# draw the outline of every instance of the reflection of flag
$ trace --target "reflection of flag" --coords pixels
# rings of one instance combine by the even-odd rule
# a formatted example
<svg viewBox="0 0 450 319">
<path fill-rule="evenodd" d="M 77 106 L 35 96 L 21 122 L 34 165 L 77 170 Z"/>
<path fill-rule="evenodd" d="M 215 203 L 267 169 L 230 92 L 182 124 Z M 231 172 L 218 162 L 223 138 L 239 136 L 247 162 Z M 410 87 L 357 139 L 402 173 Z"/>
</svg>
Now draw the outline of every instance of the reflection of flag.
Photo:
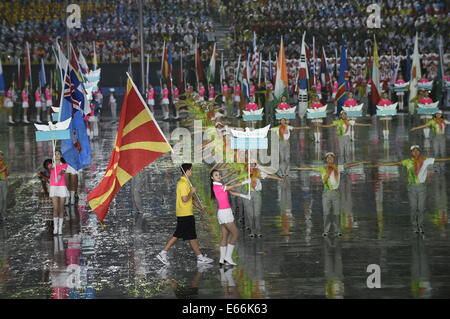
<svg viewBox="0 0 450 319">
<path fill-rule="evenodd" d="M 338 114 L 339 114 L 346 99 L 346 91 L 348 91 L 348 68 L 346 52 L 346 46 L 345 44 L 341 46 L 341 51 L 340 66 L 338 84 L 338 89 L 336 94 L 337 110 Z"/>
<path fill-rule="evenodd" d="M 25 73 L 25 81 L 28 81 L 30 84 L 30 88 L 32 87 L 32 83 L 31 68 L 30 52 L 29 48 L 29 44 L 30 43 L 26 42 L 26 54 Z"/>
<path fill-rule="evenodd" d="M 277 65 L 276 81 L 275 84 L 274 94 L 276 98 L 280 98 L 283 95 L 287 96 L 288 80 L 285 55 L 283 42 L 283 38 L 281 38 L 280 48 L 278 56 Z"/>
<path fill-rule="evenodd" d="M 1 60 L 0 58 L 0 93 L 4 93 L 5 91 L 5 87 L 3 71 Z"/>
<path fill-rule="evenodd" d="M 416 32 L 416 35 L 413 55 L 412 60 L 412 65 L 410 79 L 409 111 L 410 115 L 414 113 L 414 105 L 411 101 L 416 98 L 417 92 L 417 88 L 418 80 L 422 77 L 421 74 L 421 70 L 419 53 L 418 44 L 418 36 Z"/>
<path fill-rule="evenodd" d="M 161 131 L 157 123 L 145 104 L 142 97 L 131 79 L 128 76 L 127 89 L 122 108 L 114 147 L 105 175 L 99 184 L 87 197 L 90 206 L 100 221 L 103 221 L 107 214 L 111 202 L 117 193 L 123 185 L 141 170 L 165 153 L 173 150 Z"/>
</svg>

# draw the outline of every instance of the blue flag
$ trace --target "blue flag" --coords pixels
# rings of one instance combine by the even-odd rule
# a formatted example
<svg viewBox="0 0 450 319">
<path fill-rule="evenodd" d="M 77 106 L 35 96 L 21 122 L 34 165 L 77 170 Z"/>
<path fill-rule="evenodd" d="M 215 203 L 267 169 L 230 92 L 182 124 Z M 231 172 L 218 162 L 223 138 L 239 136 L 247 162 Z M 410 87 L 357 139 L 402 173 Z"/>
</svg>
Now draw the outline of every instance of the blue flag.
<svg viewBox="0 0 450 319">
<path fill-rule="evenodd" d="M 78 78 L 75 71 L 70 66 L 70 71 L 65 80 L 64 87 L 64 98 L 62 99 L 61 114 L 60 122 L 72 117 L 72 119 L 69 128 L 71 135 L 71 139 L 61 141 L 61 151 L 63 156 L 67 163 L 75 169 L 78 170 L 90 165 L 91 163 L 90 157 L 91 149 L 88 135 L 86 125 L 83 118 L 84 99 L 84 95 L 81 90 L 84 90 L 81 83 Z"/>
<path fill-rule="evenodd" d="M 41 59 L 41 68 L 39 72 L 39 82 L 40 88 L 44 88 L 46 85 L 47 84 L 46 79 L 45 70 L 44 66 L 43 59 Z"/>
<path fill-rule="evenodd" d="M 412 61 L 410 53 L 411 53 L 410 50 L 407 50 L 407 54 L 406 69 L 405 77 L 404 78 L 406 82 L 409 82 L 410 80 L 411 71 L 412 65 Z"/>
<path fill-rule="evenodd" d="M 348 82 L 348 66 L 346 52 L 346 46 L 345 44 L 341 46 L 341 54 L 340 67 L 338 83 L 338 90 L 336 94 L 337 108 L 337 113 L 340 114 L 343 105 L 347 98 L 346 92 L 349 91 Z"/>
<path fill-rule="evenodd" d="M 1 58 L 0 60 L 0 92 L 4 93 L 5 91 L 5 87 L 4 76 L 2 67 Z"/>
</svg>

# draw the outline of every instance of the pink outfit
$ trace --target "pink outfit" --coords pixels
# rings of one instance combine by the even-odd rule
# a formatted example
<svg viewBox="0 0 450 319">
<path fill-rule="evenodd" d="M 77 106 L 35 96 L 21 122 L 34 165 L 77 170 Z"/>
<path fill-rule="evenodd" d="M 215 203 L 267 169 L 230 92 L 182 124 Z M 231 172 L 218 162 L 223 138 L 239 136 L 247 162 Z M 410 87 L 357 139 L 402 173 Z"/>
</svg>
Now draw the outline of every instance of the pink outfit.
<svg viewBox="0 0 450 319">
<path fill-rule="evenodd" d="M 199 90 L 199 94 L 202 98 L 203 97 L 205 92 L 205 88 L 203 87 L 202 86 Z"/>
<path fill-rule="evenodd" d="M 46 100 L 51 100 L 52 98 L 50 92 L 50 90 L 49 89 L 45 89 L 45 94 Z"/>
<path fill-rule="evenodd" d="M 431 81 L 425 78 L 422 78 L 418 80 L 418 82 L 422 83 L 426 83 Z"/>
<path fill-rule="evenodd" d="M 218 209 L 227 209 L 231 208 L 228 197 L 228 191 L 225 190 L 226 186 L 222 185 L 221 183 L 215 182 L 213 184 L 213 190 L 218 203 Z"/>
<path fill-rule="evenodd" d="M 284 110 L 282 109 L 288 109 L 292 107 L 288 104 L 286 103 L 281 103 L 279 104 L 278 105 L 278 109 Z"/>
<path fill-rule="evenodd" d="M 404 80 L 400 79 L 396 81 L 395 84 L 402 84 L 406 83 Z"/>
<path fill-rule="evenodd" d="M 321 83 L 317 83 L 316 88 L 316 92 L 319 93 L 321 92 L 322 87 Z"/>
<path fill-rule="evenodd" d="M 378 104 L 379 106 L 383 106 L 392 105 L 392 101 L 391 101 L 387 99 L 383 100 L 383 99 L 379 101 Z"/>
<path fill-rule="evenodd" d="M 445 81 L 450 81 L 450 76 L 444 76 L 443 79 Z"/>
<path fill-rule="evenodd" d="M 36 102 L 42 102 L 41 96 L 39 92 L 40 91 L 35 91 L 35 98 Z"/>
<path fill-rule="evenodd" d="M 6 96 L 11 99 L 12 99 L 13 95 L 12 91 L 10 90 L 8 90 Z"/>
<path fill-rule="evenodd" d="M 255 91 L 256 87 L 253 85 L 250 86 L 250 91 L 249 95 L 251 96 L 255 96 Z"/>
<path fill-rule="evenodd" d="M 240 90 L 241 90 L 239 85 L 236 85 L 234 91 L 235 89 L 235 96 L 240 96 Z"/>
<path fill-rule="evenodd" d="M 153 89 L 149 89 L 147 92 L 148 99 L 150 100 L 154 99 L 154 89 L 152 88 Z"/>
<path fill-rule="evenodd" d="M 431 98 L 423 98 L 418 102 L 421 104 L 432 104 L 433 102 Z"/>
<path fill-rule="evenodd" d="M 69 165 L 60 163 L 62 164 L 56 166 L 56 179 L 55 176 L 55 170 L 53 167 L 53 163 L 49 165 L 50 169 L 50 186 L 66 186 L 64 176 L 60 175 L 60 174 L 62 170 L 66 170 L 68 166 Z M 58 179 L 59 177 L 59 181 Z"/>
<path fill-rule="evenodd" d="M 28 96 L 26 91 L 22 91 L 22 101 L 24 102 L 28 102 Z"/>
<path fill-rule="evenodd" d="M 226 86 L 223 86 L 223 94 L 228 94 L 228 88 L 229 90 L 228 86 L 224 85 Z"/>
<path fill-rule="evenodd" d="M 323 104 L 322 104 L 318 102 L 315 102 L 311 104 L 311 107 L 314 108 L 318 108 L 323 107 Z"/>
<path fill-rule="evenodd" d="M 169 90 L 166 88 L 167 89 L 163 89 L 163 99 L 168 99 L 169 94 Z"/>
<path fill-rule="evenodd" d="M 356 100 L 352 99 L 353 100 L 347 100 L 344 102 L 344 106 L 348 107 L 351 106 L 356 106 L 357 104 Z"/>
<path fill-rule="evenodd" d="M 333 89 L 332 90 L 333 92 L 337 92 L 338 88 L 338 82 L 334 82 L 333 85 Z"/>
<path fill-rule="evenodd" d="M 209 98 L 214 98 L 214 89 L 212 86 L 209 90 Z"/>
<path fill-rule="evenodd" d="M 258 109 L 258 105 L 255 103 L 248 103 L 246 106 L 246 111 L 254 111 Z"/>
<path fill-rule="evenodd" d="M 179 97 L 179 91 L 176 87 L 173 91 L 173 97 L 174 99 L 178 99 Z"/>
</svg>

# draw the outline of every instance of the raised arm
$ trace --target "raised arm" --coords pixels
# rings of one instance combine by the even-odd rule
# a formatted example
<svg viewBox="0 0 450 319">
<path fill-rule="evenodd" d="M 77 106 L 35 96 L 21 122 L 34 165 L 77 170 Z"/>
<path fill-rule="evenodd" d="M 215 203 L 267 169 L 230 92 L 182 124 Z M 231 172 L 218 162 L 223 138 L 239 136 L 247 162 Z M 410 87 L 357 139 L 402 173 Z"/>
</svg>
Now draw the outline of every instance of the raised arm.
<svg viewBox="0 0 450 319">
<path fill-rule="evenodd" d="M 420 129 L 425 128 L 429 125 L 425 124 L 424 125 L 418 126 L 410 129 L 410 131 L 414 131 Z"/>
<path fill-rule="evenodd" d="M 378 162 L 375 166 L 375 167 L 386 166 L 401 166 L 401 162 Z"/>
<path fill-rule="evenodd" d="M 435 159 L 435 162 L 441 162 L 450 161 L 450 158 L 438 158 L 440 159 Z"/>
<path fill-rule="evenodd" d="M 346 164 L 344 164 L 344 168 L 349 168 L 355 166 L 357 166 L 361 164 L 366 164 L 371 162 L 369 161 L 361 161 L 352 163 Z"/>
<path fill-rule="evenodd" d="M 324 125 L 320 123 L 318 123 L 318 126 L 322 127 L 327 128 L 335 126 L 334 124 Z"/>
<path fill-rule="evenodd" d="M 352 126 L 365 126 L 368 127 L 373 125 L 371 124 L 357 123 L 356 123 Z"/>
<path fill-rule="evenodd" d="M 315 171 L 318 169 L 314 167 L 299 167 L 297 168 L 291 168 L 291 170 L 295 170 L 308 171 L 308 170 Z"/>
<path fill-rule="evenodd" d="M 304 126 L 302 127 L 293 127 L 293 130 L 310 129 L 310 127 L 308 126 Z"/>
</svg>

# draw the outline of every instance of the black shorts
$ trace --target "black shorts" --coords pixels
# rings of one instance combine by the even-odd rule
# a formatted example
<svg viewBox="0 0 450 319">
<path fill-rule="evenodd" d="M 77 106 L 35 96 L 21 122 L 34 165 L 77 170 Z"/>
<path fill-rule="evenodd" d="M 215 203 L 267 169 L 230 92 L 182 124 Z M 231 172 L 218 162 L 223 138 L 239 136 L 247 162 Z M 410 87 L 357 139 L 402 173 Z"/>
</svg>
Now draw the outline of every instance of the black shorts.
<svg viewBox="0 0 450 319">
<path fill-rule="evenodd" d="M 173 237 L 180 238 L 184 240 L 192 240 L 197 239 L 195 224 L 195 219 L 193 215 L 189 216 L 177 217 L 177 225 L 174 235 L 173 233 Z"/>
</svg>

